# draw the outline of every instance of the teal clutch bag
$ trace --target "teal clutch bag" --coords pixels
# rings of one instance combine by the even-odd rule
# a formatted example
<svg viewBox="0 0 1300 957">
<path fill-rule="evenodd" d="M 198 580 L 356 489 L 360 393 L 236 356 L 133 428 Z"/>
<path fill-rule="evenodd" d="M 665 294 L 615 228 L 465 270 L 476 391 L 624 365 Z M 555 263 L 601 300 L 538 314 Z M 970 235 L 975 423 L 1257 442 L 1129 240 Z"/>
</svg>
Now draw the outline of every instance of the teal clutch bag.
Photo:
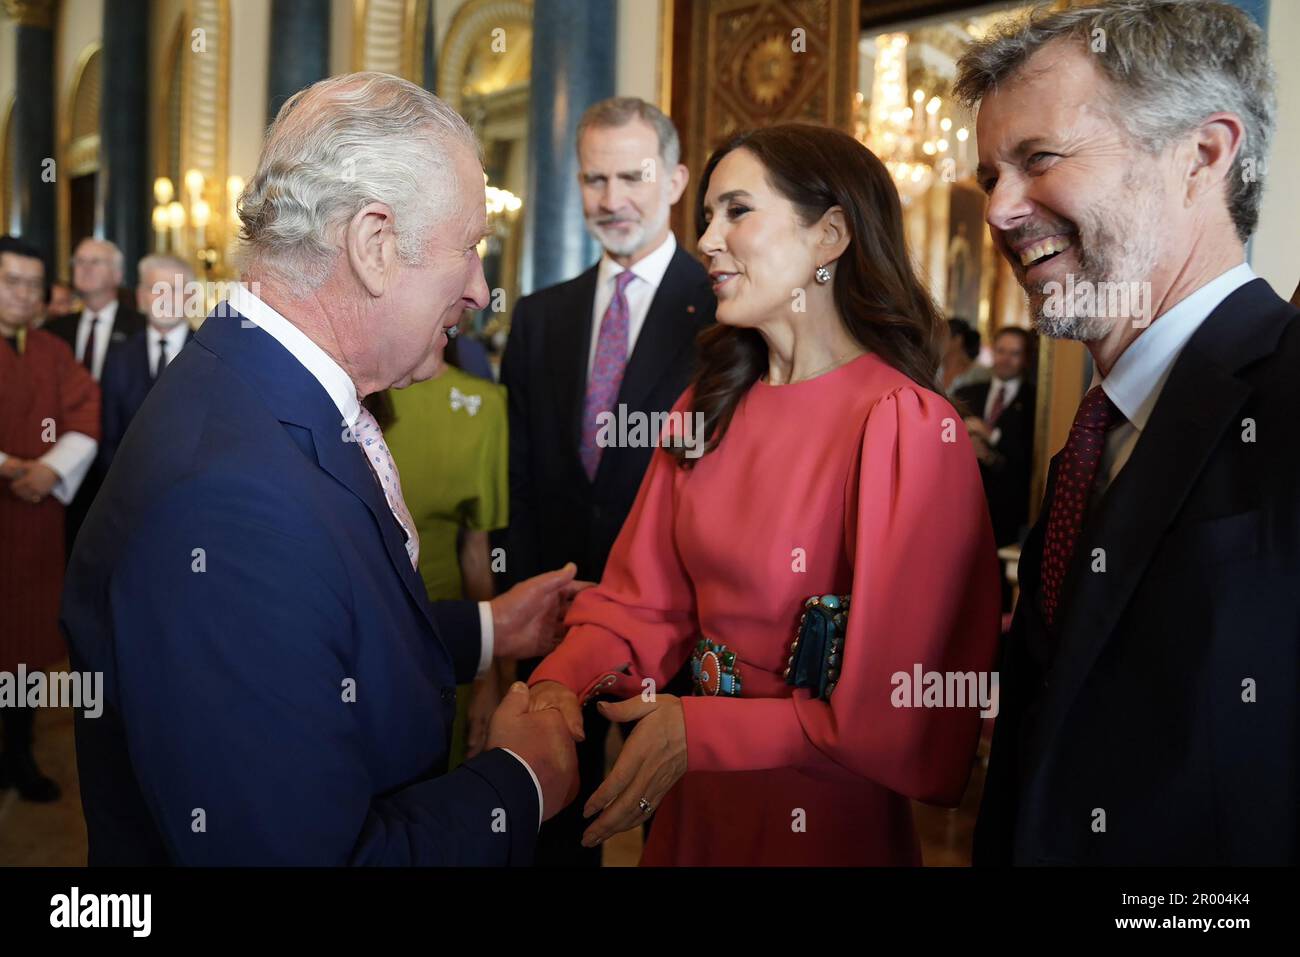
<svg viewBox="0 0 1300 957">
<path fill-rule="evenodd" d="M 851 596 L 822 595 L 811 597 L 805 601 L 785 673 L 786 683 L 791 686 L 809 689 L 813 697 L 828 700 L 836 686 L 839 676 Z"/>
</svg>

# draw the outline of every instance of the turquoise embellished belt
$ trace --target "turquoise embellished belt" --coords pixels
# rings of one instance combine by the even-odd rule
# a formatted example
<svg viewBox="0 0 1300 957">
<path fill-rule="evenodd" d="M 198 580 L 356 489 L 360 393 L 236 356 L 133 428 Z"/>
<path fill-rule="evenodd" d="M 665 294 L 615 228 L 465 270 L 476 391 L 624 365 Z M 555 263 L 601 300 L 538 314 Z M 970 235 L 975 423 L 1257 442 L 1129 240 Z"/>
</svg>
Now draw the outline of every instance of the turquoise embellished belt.
<svg viewBox="0 0 1300 957">
<path fill-rule="evenodd" d="M 691 659 L 691 669 L 697 695 L 720 696 L 741 696 L 742 684 L 734 652 L 727 649 L 725 645 L 701 638 L 697 643 Z"/>
</svg>

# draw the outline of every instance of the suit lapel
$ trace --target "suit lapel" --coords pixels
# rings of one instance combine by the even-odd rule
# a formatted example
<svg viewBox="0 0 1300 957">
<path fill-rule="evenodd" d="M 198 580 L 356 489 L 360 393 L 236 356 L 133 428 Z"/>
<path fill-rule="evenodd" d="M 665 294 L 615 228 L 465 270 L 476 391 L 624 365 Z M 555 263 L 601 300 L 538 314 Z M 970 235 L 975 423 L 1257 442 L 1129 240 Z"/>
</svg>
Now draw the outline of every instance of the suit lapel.
<svg viewBox="0 0 1300 957">
<path fill-rule="evenodd" d="M 310 425 L 318 462 L 322 468 L 353 493 L 366 505 L 378 527 L 391 563 L 409 593 L 428 621 L 433 624 L 426 591 L 422 579 L 413 567 L 406 549 L 404 536 L 388 505 L 382 489 L 363 452 L 330 404 L 337 422 L 322 423 L 318 421 Z"/>
<path fill-rule="evenodd" d="M 365 504 L 375 521 L 392 565 L 424 618 L 436 632 L 423 582 L 412 566 L 404 545 L 404 538 L 369 465 L 324 387 L 279 343 L 253 323 L 240 327 L 247 321 L 230 308 L 212 315 L 194 336 L 202 344 L 233 364 L 256 385 L 272 413 L 284 424 L 310 431 L 317 464 Z"/>
<path fill-rule="evenodd" d="M 699 328 L 699 304 L 693 301 L 696 290 L 690 276 L 691 258 L 678 246 L 653 299 L 625 372 L 617 402 L 626 404 L 631 409 L 638 408 L 655 386 L 665 375 L 682 349 L 690 347 Z"/>
<path fill-rule="evenodd" d="M 1130 457 L 1084 526 L 1063 587 L 1066 602 L 1049 674 L 1049 690 L 1037 737 L 1044 748 L 1056 733 L 1107 640 L 1111 635 L 1158 547 L 1225 431 L 1229 428 L 1253 389 L 1234 374 L 1238 368 L 1275 348 L 1283 317 L 1252 306 L 1261 293 L 1259 280 L 1237 290 L 1208 317 L 1178 357 L 1149 420 Z M 1092 572 L 1093 549 L 1105 549 L 1106 572 Z"/>
</svg>

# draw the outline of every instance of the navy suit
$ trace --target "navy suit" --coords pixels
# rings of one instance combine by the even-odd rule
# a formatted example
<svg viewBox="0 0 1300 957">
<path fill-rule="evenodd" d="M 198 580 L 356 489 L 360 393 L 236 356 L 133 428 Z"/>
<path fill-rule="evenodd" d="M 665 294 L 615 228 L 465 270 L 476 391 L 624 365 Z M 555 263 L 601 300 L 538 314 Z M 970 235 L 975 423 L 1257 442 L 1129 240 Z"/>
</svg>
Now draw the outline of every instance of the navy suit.
<svg viewBox="0 0 1300 957">
<path fill-rule="evenodd" d="M 1086 518 L 1064 581 L 1058 619 L 1049 627 L 1041 611 L 1042 559 L 1049 500 L 1025 543 L 1019 565 L 1020 597 L 1000 666 L 1000 705 L 972 853 L 977 865 L 1199 866 L 1296 865 L 1300 860 L 1300 720 L 1296 692 L 1300 679 L 1300 450 L 1294 438 L 1294 417 L 1300 406 L 1300 311 L 1284 302 L 1258 278 L 1232 292 L 1202 323 L 1179 354 L 1130 458 Z M 1060 452 L 1047 478 L 1050 497 Z"/>
<path fill-rule="evenodd" d="M 378 484 L 323 386 L 265 331 L 219 308 L 158 380 L 124 441 L 72 555 L 61 615 L 75 668 L 103 671 L 106 706 L 101 718 L 76 717 L 78 761 L 91 864 L 520 864 L 531 860 L 539 815 L 537 791 L 525 766 L 502 750 L 492 750 L 444 774 L 458 682 L 472 680 L 481 650 L 476 606 L 468 601 L 430 606 Z"/>
<path fill-rule="evenodd" d="M 128 426 L 152 387 L 156 378 L 151 374 L 148 351 L 147 330 L 140 330 L 124 342 L 111 344 L 106 355 L 101 377 L 102 430 L 96 466 L 102 476 L 109 468 Z M 187 332 L 184 342 L 188 342 L 192 334 Z"/>
</svg>

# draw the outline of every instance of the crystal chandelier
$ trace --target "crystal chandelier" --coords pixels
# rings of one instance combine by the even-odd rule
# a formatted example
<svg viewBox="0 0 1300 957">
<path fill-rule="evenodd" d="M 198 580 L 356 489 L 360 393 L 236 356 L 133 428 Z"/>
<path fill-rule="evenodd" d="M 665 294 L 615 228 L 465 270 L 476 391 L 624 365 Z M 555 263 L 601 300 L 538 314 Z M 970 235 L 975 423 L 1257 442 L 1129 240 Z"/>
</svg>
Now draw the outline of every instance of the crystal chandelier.
<svg viewBox="0 0 1300 957">
<path fill-rule="evenodd" d="M 925 91 L 919 88 L 909 92 L 907 76 L 908 35 L 903 32 L 876 36 L 876 55 L 870 103 L 862 117 L 863 94 L 857 93 L 859 109 L 858 138 L 881 159 L 890 173 L 905 204 L 924 194 L 939 176 L 955 181 L 965 175 L 969 132 L 964 126 L 954 131 L 951 118 L 942 114 L 946 103 L 938 94 L 927 98 Z"/>
</svg>

